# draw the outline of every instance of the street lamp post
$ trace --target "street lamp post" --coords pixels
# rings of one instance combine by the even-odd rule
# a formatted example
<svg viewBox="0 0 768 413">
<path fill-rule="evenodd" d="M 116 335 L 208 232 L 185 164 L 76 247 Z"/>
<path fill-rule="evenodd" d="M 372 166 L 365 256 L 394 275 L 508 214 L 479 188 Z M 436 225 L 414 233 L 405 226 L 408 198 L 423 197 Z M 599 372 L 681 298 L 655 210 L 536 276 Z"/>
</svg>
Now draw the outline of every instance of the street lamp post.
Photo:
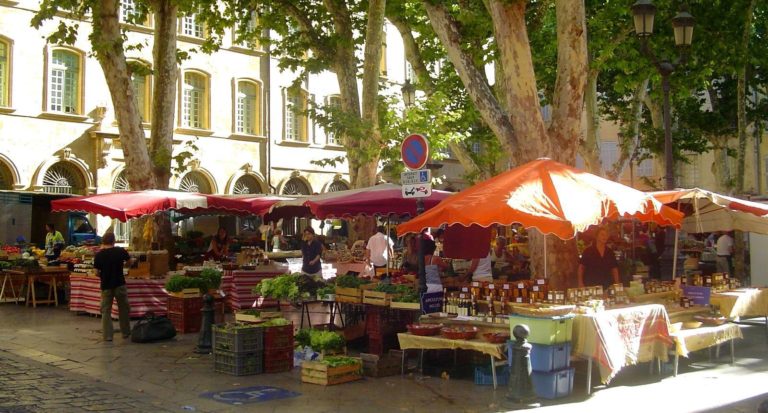
<svg viewBox="0 0 768 413">
<path fill-rule="evenodd" d="M 640 41 L 640 50 L 652 63 L 662 78 L 663 104 L 663 123 L 665 139 L 664 145 L 665 163 L 665 190 L 675 189 L 673 147 L 672 143 L 671 128 L 670 102 L 669 94 L 671 88 L 669 78 L 676 68 L 686 61 L 691 43 L 694 24 L 694 17 L 683 7 L 672 20 L 674 32 L 675 43 L 679 51 L 677 58 L 673 61 L 659 59 L 651 50 L 648 39 L 653 33 L 653 27 L 656 8 L 650 0 L 637 0 L 632 7 L 632 11 L 634 19 L 635 32 Z"/>
<path fill-rule="evenodd" d="M 665 166 L 664 185 L 665 189 L 670 190 L 675 188 L 675 178 L 673 148 L 671 126 L 670 92 L 671 88 L 669 78 L 676 68 L 687 60 L 688 50 L 691 45 L 694 22 L 693 17 L 684 6 L 672 20 L 674 32 L 674 40 L 679 52 L 677 58 L 673 61 L 659 59 L 651 49 L 648 40 L 653 33 L 653 27 L 656 8 L 650 0 L 638 0 L 631 6 L 636 34 L 640 41 L 640 51 L 652 62 L 662 79 L 664 143 Z M 670 279 L 674 278 L 673 270 L 674 250 L 673 245 L 675 234 L 669 226 L 665 238 L 665 248 L 663 253 L 660 257 L 660 274 L 663 279 L 665 274 L 670 274 Z"/>
</svg>

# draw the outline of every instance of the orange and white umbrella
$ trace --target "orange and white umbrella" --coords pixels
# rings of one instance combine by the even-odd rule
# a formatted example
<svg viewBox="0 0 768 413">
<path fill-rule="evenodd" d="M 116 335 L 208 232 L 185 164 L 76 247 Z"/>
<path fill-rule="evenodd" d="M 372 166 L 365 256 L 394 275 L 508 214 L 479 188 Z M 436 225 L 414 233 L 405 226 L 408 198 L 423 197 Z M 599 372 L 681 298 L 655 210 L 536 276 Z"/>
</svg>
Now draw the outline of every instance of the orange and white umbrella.
<svg viewBox="0 0 768 413">
<path fill-rule="evenodd" d="M 665 226 L 680 226 L 684 214 L 664 205 L 649 194 L 557 162 L 549 159 L 538 159 L 503 173 L 449 197 L 427 212 L 397 227 L 399 235 L 418 232 L 427 227 L 437 227 L 442 225 L 483 226 L 520 224 L 527 228 L 535 228 L 545 234 L 552 234 L 562 239 L 569 239 L 590 226 L 599 224 L 606 218 L 632 217 L 644 222 L 653 222 Z"/>
</svg>

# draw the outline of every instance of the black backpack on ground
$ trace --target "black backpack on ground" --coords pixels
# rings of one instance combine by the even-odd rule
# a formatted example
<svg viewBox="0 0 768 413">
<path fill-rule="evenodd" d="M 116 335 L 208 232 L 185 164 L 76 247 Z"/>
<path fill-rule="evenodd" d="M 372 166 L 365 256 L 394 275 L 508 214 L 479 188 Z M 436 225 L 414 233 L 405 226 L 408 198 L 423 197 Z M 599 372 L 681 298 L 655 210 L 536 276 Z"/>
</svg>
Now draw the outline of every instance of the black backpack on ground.
<svg viewBox="0 0 768 413">
<path fill-rule="evenodd" d="M 149 312 L 140 320 L 135 324 L 131 332 L 131 341 L 137 343 L 146 343 L 169 339 L 175 337 L 177 333 L 171 321 L 165 317 L 156 317 L 153 313 Z"/>
</svg>

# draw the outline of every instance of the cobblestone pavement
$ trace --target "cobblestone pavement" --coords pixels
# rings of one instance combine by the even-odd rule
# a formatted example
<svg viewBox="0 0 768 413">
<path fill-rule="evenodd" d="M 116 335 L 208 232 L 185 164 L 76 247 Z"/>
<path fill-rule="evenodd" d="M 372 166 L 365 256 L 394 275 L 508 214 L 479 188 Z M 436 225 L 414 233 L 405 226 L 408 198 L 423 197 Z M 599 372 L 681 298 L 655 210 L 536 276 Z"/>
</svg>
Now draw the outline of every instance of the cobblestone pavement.
<svg viewBox="0 0 768 413">
<path fill-rule="evenodd" d="M 16 357 L 4 351 L 0 351 L 0 413 L 65 412 L 69 413 L 92 412 L 169 412 L 156 403 L 149 402 L 147 397 L 140 394 L 130 395 L 126 390 L 118 389 L 112 384 L 101 383 L 95 380 L 57 368 Z"/>
</svg>

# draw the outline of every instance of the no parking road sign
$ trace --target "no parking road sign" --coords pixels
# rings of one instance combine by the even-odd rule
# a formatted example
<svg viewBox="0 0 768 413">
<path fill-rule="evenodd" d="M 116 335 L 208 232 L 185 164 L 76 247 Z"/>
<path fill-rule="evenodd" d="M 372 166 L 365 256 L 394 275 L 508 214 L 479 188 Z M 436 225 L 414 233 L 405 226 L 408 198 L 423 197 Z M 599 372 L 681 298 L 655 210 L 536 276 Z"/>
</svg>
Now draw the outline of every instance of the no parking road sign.
<svg viewBox="0 0 768 413">
<path fill-rule="evenodd" d="M 405 138 L 401 147 L 401 156 L 404 163 L 407 168 L 413 170 L 418 170 L 425 166 L 429 158 L 429 144 L 427 140 L 423 135 L 417 134 L 413 134 Z"/>
</svg>

